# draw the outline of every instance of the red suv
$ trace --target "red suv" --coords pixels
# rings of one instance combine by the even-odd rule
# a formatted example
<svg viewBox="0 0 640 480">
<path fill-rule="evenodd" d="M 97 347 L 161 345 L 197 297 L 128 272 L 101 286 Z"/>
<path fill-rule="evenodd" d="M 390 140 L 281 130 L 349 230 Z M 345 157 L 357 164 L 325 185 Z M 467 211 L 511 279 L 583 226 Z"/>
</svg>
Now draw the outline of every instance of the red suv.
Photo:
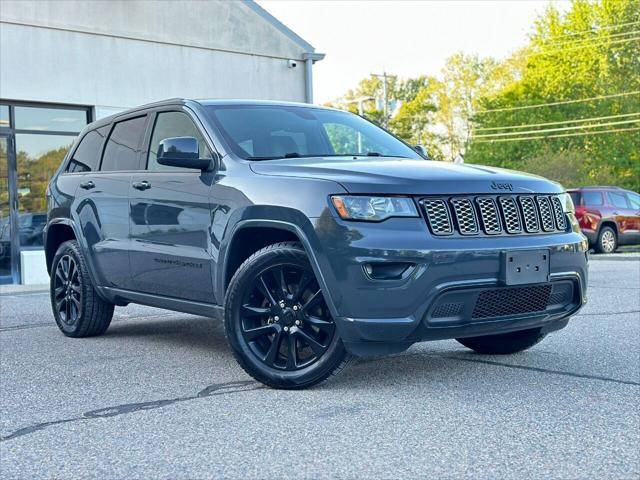
<svg viewBox="0 0 640 480">
<path fill-rule="evenodd" d="M 583 233 L 587 236 L 590 245 L 599 253 L 613 253 L 619 245 L 640 244 L 640 194 L 616 187 L 582 187 L 568 191 L 574 202 L 576 215 Z"/>
</svg>

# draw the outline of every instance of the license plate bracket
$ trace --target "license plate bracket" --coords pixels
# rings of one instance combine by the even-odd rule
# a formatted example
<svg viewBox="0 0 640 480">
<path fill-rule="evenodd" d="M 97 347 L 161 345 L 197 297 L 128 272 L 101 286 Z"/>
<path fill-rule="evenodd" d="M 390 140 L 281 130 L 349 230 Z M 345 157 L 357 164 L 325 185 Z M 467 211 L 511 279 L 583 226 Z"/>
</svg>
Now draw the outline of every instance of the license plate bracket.
<svg viewBox="0 0 640 480">
<path fill-rule="evenodd" d="M 516 285 L 540 283 L 544 283 L 549 281 L 549 262 L 550 255 L 548 249 L 540 249 L 538 250 L 516 251 L 503 251 L 501 257 L 501 281 L 506 285 Z"/>
</svg>

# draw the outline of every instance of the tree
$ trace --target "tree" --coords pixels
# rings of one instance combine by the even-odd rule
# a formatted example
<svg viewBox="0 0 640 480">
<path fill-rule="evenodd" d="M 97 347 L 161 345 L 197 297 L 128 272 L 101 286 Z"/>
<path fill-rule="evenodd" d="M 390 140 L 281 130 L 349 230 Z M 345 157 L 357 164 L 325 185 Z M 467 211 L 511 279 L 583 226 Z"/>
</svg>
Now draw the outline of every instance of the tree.
<svg viewBox="0 0 640 480">
<path fill-rule="evenodd" d="M 610 182 L 637 190 L 640 177 L 640 134 L 631 128 L 638 128 L 640 108 L 640 48 L 640 0 L 574 0 L 570 10 L 563 16 L 552 6 L 538 19 L 529 46 L 518 54 L 524 58 L 519 75 L 493 93 L 485 94 L 480 100 L 480 110 L 475 114 L 472 141 L 466 159 L 471 162 L 525 169 L 541 162 L 555 162 L 558 157 L 581 158 L 582 163 L 573 182 L 577 184 L 595 183 L 604 176 Z"/>
</svg>

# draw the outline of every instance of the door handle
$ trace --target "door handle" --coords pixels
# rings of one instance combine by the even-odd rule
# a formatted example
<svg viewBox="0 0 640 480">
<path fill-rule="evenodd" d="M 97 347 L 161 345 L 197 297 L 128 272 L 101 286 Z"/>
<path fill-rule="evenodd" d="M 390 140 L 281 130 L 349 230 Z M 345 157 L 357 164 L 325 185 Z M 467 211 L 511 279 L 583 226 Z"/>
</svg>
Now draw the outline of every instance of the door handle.
<svg viewBox="0 0 640 480">
<path fill-rule="evenodd" d="M 135 182 L 132 184 L 133 188 L 143 191 L 144 190 L 151 188 L 151 184 L 147 181 L 145 180 L 143 181 Z"/>
<path fill-rule="evenodd" d="M 95 186 L 94 182 L 90 180 L 85 182 L 80 183 L 80 188 L 87 190 L 93 189 Z"/>
</svg>

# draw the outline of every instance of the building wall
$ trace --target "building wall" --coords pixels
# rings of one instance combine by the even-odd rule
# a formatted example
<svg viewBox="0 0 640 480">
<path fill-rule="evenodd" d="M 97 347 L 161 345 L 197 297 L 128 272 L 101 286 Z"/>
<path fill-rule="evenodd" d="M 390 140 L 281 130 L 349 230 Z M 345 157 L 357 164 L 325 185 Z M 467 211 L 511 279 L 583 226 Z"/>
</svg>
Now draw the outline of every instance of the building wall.
<svg viewBox="0 0 640 480">
<path fill-rule="evenodd" d="M 305 49 L 242 2 L 210 2 L 96 1 L 79 3 L 71 1 L 3 1 L 0 11 L 0 57 L 2 61 L 0 72 L 0 97 L 7 99 L 76 104 L 95 106 L 98 117 L 128 107 L 171 97 L 202 98 L 248 98 L 305 101 L 304 65 L 300 61 L 295 69 L 288 68 L 288 59 L 301 59 Z"/>
</svg>

